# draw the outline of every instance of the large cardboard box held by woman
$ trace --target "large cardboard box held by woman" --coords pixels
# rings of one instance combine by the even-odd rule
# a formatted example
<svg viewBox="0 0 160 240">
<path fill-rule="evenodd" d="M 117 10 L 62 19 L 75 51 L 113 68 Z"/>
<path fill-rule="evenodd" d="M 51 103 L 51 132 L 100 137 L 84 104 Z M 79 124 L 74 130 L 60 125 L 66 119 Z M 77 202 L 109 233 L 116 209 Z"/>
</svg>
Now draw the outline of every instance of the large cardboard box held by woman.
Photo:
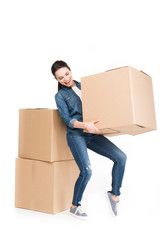
<svg viewBox="0 0 160 240">
<path fill-rule="evenodd" d="M 83 117 L 83 121 L 90 121 L 98 119 L 101 121 L 96 124 L 102 134 L 109 136 L 114 136 L 124 134 L 136 135 L 139 134 L 154 130 L 156 129 L 156 121 L 154 103 L 152 83 L 152 79 L 149 75 L 130 66 L 125 66 L 127 67 L 123 67 L 81 78 L 82 99 Z"/>
</svg>

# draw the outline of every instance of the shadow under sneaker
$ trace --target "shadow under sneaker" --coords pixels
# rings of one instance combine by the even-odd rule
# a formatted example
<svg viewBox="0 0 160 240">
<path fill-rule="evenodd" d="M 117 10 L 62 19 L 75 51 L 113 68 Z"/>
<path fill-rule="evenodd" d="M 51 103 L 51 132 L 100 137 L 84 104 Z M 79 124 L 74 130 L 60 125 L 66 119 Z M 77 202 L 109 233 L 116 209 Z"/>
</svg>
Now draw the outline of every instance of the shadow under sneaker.
<svg viewBox="0 0 160 240">
<path fill-rule="evenodd" d="M 111 209 L 114 216 L 117 216 L 117 210 L 119 201 L 114 201 L 112 197 L 112 193 L 111 192 L 107 192 L 106 195 L 107 198 L 109 202 L 110 206 Z"/>
<path fill-rule="evenodd" d="M 88 217 L 88 215 L 83 211 L 81 206 L 78 206 L 74 208 L 70 208 L 69 214 L 77 218 L 82 219 L 87 219 Z"/>
</svg>

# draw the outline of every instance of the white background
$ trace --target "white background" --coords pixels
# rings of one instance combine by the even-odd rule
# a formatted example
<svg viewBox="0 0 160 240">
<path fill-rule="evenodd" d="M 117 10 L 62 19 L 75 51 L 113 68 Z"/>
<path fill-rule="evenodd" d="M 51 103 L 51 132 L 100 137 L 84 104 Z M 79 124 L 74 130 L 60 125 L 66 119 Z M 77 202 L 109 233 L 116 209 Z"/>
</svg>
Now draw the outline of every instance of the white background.
<svg viewBox="0 0 160 240">
<path fill-rule="evenodd" d="M 102 239 L 150 239 L 159 239 L 160 195 L 160 178 L 159 174 L 160 164 L 160 156 L 159 152 L 160 134 L 159 130 L 137 136 L 122 136 L 109 138 L 126 153 L 128 157 L 123 184 L 119 214 L 116 219 L 111 216 L 104 194 L 110 187 L 112 161 L 89 151 L 93 170 L 93 174 L 84 195 L 83 205 L 89 216 L 88 221 L 80 221 L 69 216 L 67 211 L 54 215 L 14 208 L 14 193 L 15 159 L 18 154 L 18 108 L 56 108 L 54 96 L 57 91 L 57 84 L 50 72 L 50 67 L 55 60 L 65 60 L 71 68 L 74 79 L 80 81 L 80 77 L 100 72 L 117 67 L 129 65 L 142 70 L 152 76 L 157 122 L 159 126 L 160 115 L 159 111 L 160 105 L 160 72 L 159 68 L 160 56 L 160 36 L 159 31 L 160 27 L 159 0 L 137 0 L 132 1 L 122 0 L 96 0 L 56 0 L 13 0 L 1 0 L 0 5 L 0 88 L 1 120 L 0 129 L 1 158 L 0 177 L 0 212 L 1 226 L 0 235 L 2 240 L 10 236 L 19 239 L 70 239 L 86 239 L 95 237 Z"/>
</svg>

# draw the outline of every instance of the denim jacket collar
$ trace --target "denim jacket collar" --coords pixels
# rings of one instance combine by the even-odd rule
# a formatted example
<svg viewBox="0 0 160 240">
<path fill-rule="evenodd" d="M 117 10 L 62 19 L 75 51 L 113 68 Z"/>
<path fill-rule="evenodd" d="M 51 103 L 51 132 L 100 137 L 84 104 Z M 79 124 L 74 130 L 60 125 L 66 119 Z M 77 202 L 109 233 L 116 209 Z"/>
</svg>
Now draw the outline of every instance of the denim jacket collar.
<svg viewBox="0 0 160 240">
<path fill-rule="evenodd" d="M 76 84 L 76 85 L 80 90 L 81 88 L 81 83 L 75 80 L 73 80 Z M 61 88 L 64 90 L 71 89 L 71 87 L 66 87 L 68 86 L 61 85 Z"/>
</svg>

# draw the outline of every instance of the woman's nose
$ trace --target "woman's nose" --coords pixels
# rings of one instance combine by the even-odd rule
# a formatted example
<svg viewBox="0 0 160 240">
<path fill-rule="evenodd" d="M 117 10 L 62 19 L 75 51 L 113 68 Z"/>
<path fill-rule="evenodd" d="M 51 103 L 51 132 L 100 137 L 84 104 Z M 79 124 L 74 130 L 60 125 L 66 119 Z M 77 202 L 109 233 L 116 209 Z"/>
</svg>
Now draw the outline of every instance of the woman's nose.
<svg viewBox="0 0 160 240">
<path fill-rule="evenodd" d="M 64 81 L 68 81 L 69 79 L 69 77 L 65 77 L 64 80 Z"/>
</svg>

